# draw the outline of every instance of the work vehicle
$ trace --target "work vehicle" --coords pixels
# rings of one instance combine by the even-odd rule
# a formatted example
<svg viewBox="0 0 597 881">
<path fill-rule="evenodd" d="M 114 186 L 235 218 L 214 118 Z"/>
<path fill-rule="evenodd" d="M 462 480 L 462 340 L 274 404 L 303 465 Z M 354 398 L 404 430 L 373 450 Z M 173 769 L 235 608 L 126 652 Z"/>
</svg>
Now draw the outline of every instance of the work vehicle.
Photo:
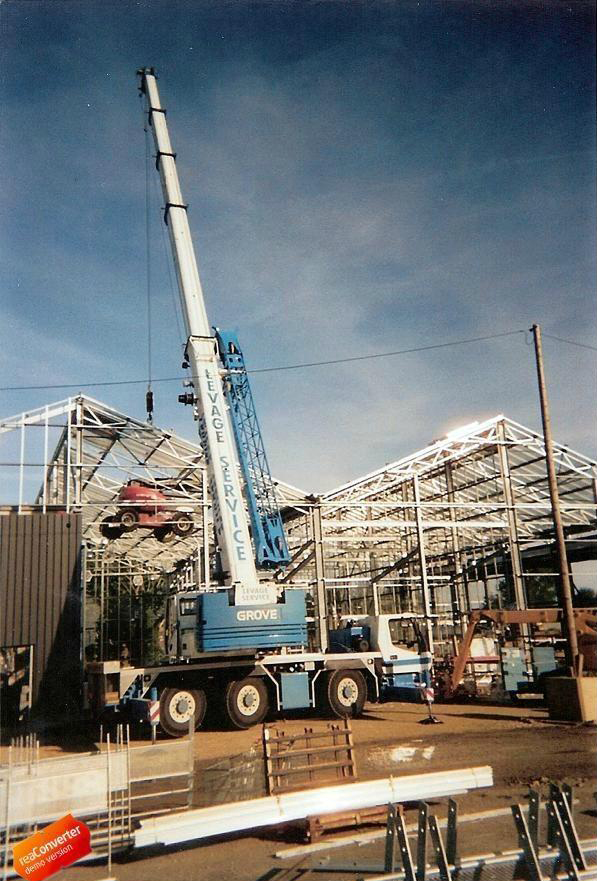
<svg viewBox="0 0 597 881">
<path fill-rule="evenodd" d="M 183 367 L 191 371 L 181 403 L 192 406 L 206 462 L 217 557 L 217 578 L 195 591 L 171 594 L 167 606 L 164 652 L 168 663 L 140 668 L 127 667 L 116 661 L 90 663 L 88 670 L 88 690 L 91 704 L 99 714 L 109 709 L 148 719 L 158 703 L 161 727 L 173 736 L 187 732 L 191 719 L 198 728 L 210 702 L 219 702 L 232 724 L 243 729 L 262 720 L 270 707 L 279 710 L 325 707 L 337 715 L 360 714 L 367 699 L 381 700 L 385 695 L 416 694 L 418 685 L 429 683 L 431 656 L 424 643 L 406 648 L 402 632 L 411 631 L 413 615 L 383 615 L 359 620 L 360 635 L 355 644 L 353 626 L 327 631 L 325 610 L 318 610 L 317 647 L 309 646 L 305 592 L 276 582 L 271 573 L 291 561 L 239 341 L 234 334 L 209 327 L 185 206 L 180 189 L 173 150 L 153 68 L 139 70 L 140 91 L 146 100 L 148 125 L 152 129 L 165 205 L 164 214 L 172 246 L 187 336 Z M 134 507 L 124 507 L 118 526 L 141 525 L 141 513 L 133 524 Z M 325 604 L 324 589 L 318 602 Z"/>
<path fill-rule="evenodd" d="M 154 485 L 135 479 L 124 485 L 117 496 L 118 514 L 103 519 L 99 529 L 104 537 L 113 540 L 137 528 L 153 530 L 155 537 L 163 543 L 176 535 L 185 537 L 194 530 L 192 508 L 172 507 L 176 502 L 169 501 L 168 496 Z"/>
<path fill-rule="evenodd" d="M 332 651 L 310 651 L 299 644 L 307 639 L 302 591 L 287 591 L 285 602 L 251 607 L 230 606 L 226 592 L 176 594 L 170 597 L 167 630 L 170 663 L 140 668 L 123 666 L 119 661 L 93 662 L 88 670 L 89 699 L 97 714 L 121 713 L 140 721 L 148 721 L 153 707 L 159 701 L 159 724 L 168 735 L 177 736 L 187 733 L 191 718 L 199 729 L 209 704 L 216 704 L 235 728 L 247 728 L 262 721 L 270 710 L 275 712 L 313 708 L 339 717 L 361 715 L 366 701 L 418 699 L 421 686 L 430 684 L 432 658 L 422 643 L 417 651 L 405 647 L 403 632 L 412 631 L 413 615 L 405 614 L 366 616 L 358 623 L 371 633 L 364 651 L 337 650 L 344 630 L 349 640 L 352 626 L 330 631 Z"/>
<path fill-rule="evenodd" d="M 498 680 L 513 698 L 529 693 L 534 694 L 543 690 L 542 679 L 562 670 L 563 640 L 561 633 L 564 612 L 559 608 L 515 610 L 495 609 L 476 609 L 469 614 L 467 627 L 457 652 L 443 672 L 437 669 L 441 697 L 449 699 L 466 692 L 464 680 L 468 669 L 473 686 Z M 597 670 L 596 652 L 597 636 L 597 610 L 590 608 L 576 608 L 573 614 L 579 650 L 583 660 L 583 669 L 593 673 Z M 532 639 L 526 639 L 526 648 L 519 646 L 522 641 L 519 630 L 530 627 L 536 628 Z M 478 636 L 481 625 L 486 627 L 486 635 Z"/>
</svg>

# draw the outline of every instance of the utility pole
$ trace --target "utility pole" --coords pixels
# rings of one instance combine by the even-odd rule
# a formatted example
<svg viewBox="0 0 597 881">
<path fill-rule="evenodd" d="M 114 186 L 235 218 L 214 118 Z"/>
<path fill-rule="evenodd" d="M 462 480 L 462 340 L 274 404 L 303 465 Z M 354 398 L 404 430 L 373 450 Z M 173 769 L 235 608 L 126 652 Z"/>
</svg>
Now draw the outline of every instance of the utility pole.
<svg viewBox="0 0 597 881">
<path fill-rule="evenodd" d="M 578 669 L 578 647 L 573 608 L 571 586 L 565 540 L 562 522 L 553 450 L 553 441 L 549 405 L 545 380 L 540 326 L 535 324 L 531 328 L 533 333 L 543 428 L 549 489 L 556 542 L 560 579 L 560 602 L 563 612 L 564 628 L 566 639 L 566 661 L 575 676 Z"/>
</svg>

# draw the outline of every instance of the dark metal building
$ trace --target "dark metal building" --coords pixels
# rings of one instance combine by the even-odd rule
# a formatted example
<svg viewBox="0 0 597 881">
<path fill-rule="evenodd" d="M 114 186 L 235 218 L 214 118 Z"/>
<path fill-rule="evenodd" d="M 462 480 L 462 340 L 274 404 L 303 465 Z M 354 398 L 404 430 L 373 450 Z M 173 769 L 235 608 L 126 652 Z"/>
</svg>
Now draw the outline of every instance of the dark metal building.
<svg viewBox="0 0 597 881">
<path fill-rule="evenodd" d="M 2 682 L 0 717 L 2 728 L 11 727 L 30 713 L 42 723 L 60 715 L 65 721 L 79 713 L 81 673 L 80 649 L 81 613 L 81 516 L 60 512 L 8 514 L 0 517 L 0 671 Z"/>
</svg>

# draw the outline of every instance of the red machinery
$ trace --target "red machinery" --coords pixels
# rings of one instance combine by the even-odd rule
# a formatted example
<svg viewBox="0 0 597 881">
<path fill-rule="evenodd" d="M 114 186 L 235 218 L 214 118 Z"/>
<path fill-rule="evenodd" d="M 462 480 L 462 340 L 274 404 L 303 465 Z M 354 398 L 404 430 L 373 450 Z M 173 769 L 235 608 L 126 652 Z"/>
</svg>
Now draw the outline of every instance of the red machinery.
<svg viewBox="0 0 597 881">
<path fill-rule="evenodd" d="M 166 541 L 177 535 L 185 537 L 195 529 L 192 512 L 173 508 L 172 503 L 163 492 L 152 485 L 138 480 L 130 480 L 120 491 L 117 498 L 118 510 L 116 515 L 105 518 L 101 523 L 100 530 L 103 536 L 109 539 L 119 538 L 125 533 L 138 528 L 151 529 L 158 540 Z"/>
<path fill-rule="evenodd" d="M 505 626 L 526 624 L 533 625 L 562 623 L 564 613 L 558 608 L 543 609 L 509 610 L 487 609 L 474 610 L 469 615 L 467 628 L 456 655 L 451 661 L 451 669 L 442 681 L 441 690 L 445 698 L 454 697 L 464 677 L 467 664 L 482 663 L 497 663 L 500 657 L 471 657 L 471 645 L 478 626 L 482 621 L 489 622 L 501 627 Z M 592 672 L 597 670 L 596 648 L 597 640 L 597 610 L 590 608 L 575 608 L 574 619 L 580 653 L 583 657 L 583 669 Z"/>
</svg>

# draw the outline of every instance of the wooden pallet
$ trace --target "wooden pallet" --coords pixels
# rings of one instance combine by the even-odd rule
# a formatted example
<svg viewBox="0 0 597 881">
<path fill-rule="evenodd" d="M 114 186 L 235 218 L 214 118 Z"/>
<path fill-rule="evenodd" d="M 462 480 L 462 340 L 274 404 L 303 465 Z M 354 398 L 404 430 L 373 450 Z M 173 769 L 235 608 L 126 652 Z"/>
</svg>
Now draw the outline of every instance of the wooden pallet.
<svg viewBox="0 0 597 881">
<path fill-rule="evenodd" d="M 263 747 L 265 760 L 267 793 L 271 795 L 345 782 L 354 782 L 357 778 L 357 773 L 351 724 L 349 717 L 340 722 L 328 723 L 324 729 L 304 728 L 302 732 L 288 733 L 274 726 L 263 726 Z M 319 840 L 326 832 L 369 825 L 384 825 L 387 818 L 387 805 L 352 811 L 345 811 L 332 814 L 310 816 L 306 818 L 306 836 L 309 841 Z"/>
<path fill-rule="evenodd" d="M 387 805 L 381 805 L 362 809 L 352 812 L 348 811 L 318 816 L 307 816 L 307 838 L 312 842 L 319 840 L 327 833 L 342 830 L 356 828 L 368 825 L 385 825 L 387 821 Z"/>
<path fill-rule="evenodd" d="M 263 743 L 265 760 L 267 792 L 271 795 L 313 787 L 355 781 L 357 774 L 350 720 L 346 718 L 338 723 L 328 723 L 325 729 L 304 728 L 302 732 L 287 733 L 272 726 L 263 726 Z"/>
</svg>

